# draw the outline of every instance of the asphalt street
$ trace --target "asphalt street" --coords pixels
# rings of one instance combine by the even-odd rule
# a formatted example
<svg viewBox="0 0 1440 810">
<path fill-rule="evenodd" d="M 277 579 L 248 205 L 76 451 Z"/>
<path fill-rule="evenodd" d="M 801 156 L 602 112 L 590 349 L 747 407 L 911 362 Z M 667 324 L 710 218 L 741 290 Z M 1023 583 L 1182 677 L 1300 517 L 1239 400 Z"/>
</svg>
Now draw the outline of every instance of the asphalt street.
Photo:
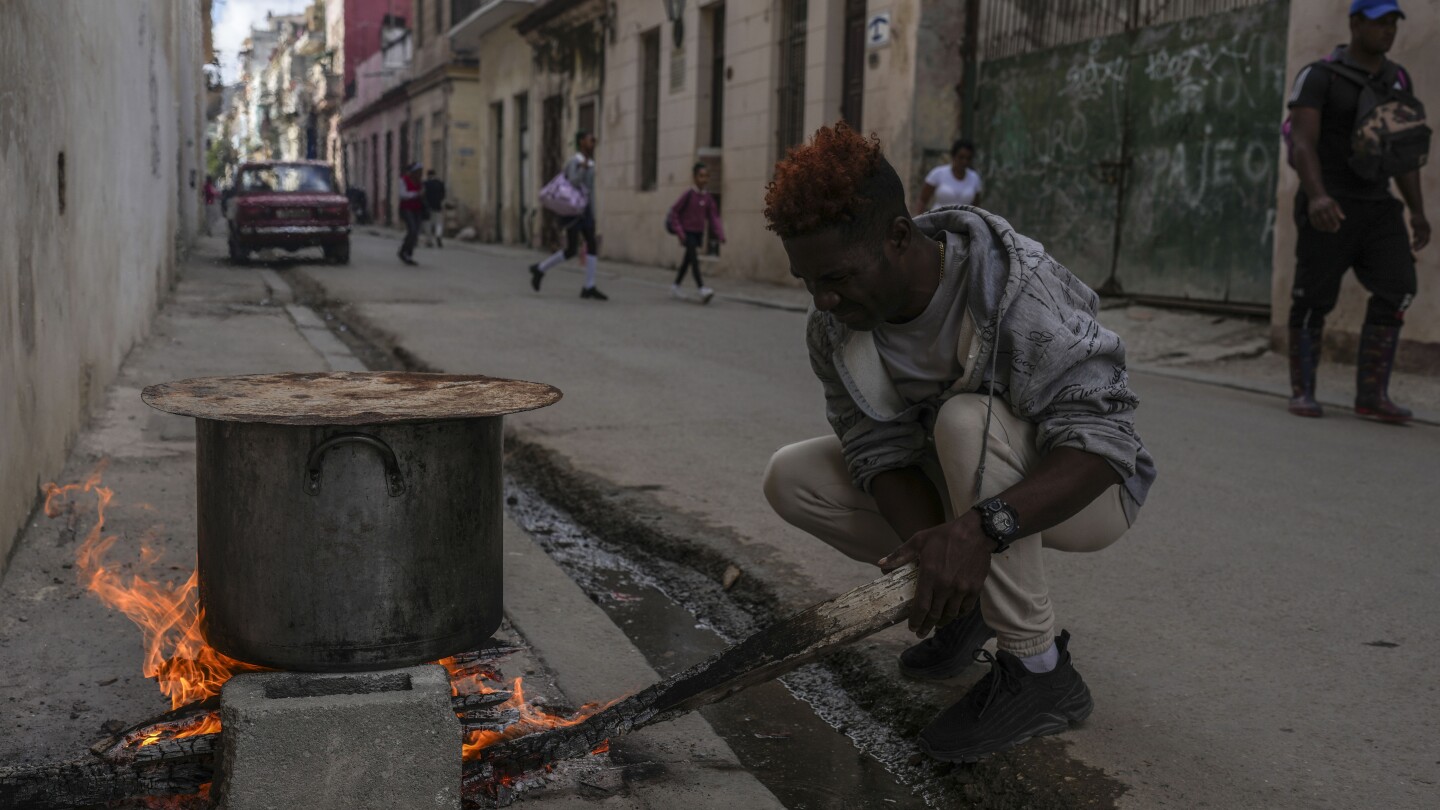
<svg viewBox="0 0 1440 810">
<path fill-rule="evenodd" d="M 1130 535 L 1103 553 L 1048 557 L 1057 616 L 1072 633 L 1075 662 L 1094 692 L 1097 709 L 1086 726 L 1067 735 L 1069 753 L 1126 784 L 1122 807 L 1421 808 L 1440 780 L 1440 704 L 1434 670 L 1440 648 L 1434 629 L 1440 561 L 1440 430 L 1428 427 L 1395 428 L 1336 414 L 1320 421 L 1291 418 L 1277 398 L 1137 373 L 1132 380 L 1142 399 L 1137 427 L 1159 464 L 1160 478 Z M 651 489 L 658 504 L 711 526 L 741 568 L 766 570 L 795 584 L 796 594 L 836 593 L 872 577 L 875 570 L 842 558 L 773 516 L 760 492 L 760 474 L 776 447 L 829 431 L 803 345 L 803 314 L 724 297 L 759 289 L 713 280 L 721 295 L 708 306 L 671 300 L 665 271 L 602 264 L 600 283 L 610 302 L 582 301 L 575 263 L 551 271 L 540 294 L 531 291 L 525 267 L 539 254 L 512 249 L 467 246 L 418 251 L 419 267 L 401 266 L 393 239 L 359 235 L 350 267 L 282 264 L 281 275 L 303 273 L 422 363 L 442 370 L 538 380 L 559 386 L 566 397 L 552 408 L 508 419 L 506 426 L 562 455 L 578 469 L 623 487 Z M 897 652 L 908 639 L 898 628 L 880 636 L 883 648 Z M 794 304 L 795 291 L 778 291 L 774 299 Z"/>
</svg>

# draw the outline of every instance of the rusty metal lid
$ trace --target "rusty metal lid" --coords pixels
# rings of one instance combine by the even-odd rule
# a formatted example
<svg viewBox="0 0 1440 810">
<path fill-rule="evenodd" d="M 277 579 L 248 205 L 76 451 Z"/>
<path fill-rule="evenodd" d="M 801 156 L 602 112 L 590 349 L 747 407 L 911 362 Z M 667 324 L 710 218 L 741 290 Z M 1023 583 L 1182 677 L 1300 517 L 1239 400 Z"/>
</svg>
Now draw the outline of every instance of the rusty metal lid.
<svg viewBox="0 0 1440 810">
<path fill-rule="evenodd" d="M 141 398 L 152 407 L 170 413 L 210 420 L 288 425 L 368 425 L 484 418 L 540 408 L 558 401 L 563 394 L 551 385 L 477 375 L 439 374 L 399 372 L 326 372 L 318 373 L 285 373 L 197 378 L 147 386 Z"/>
</svg>

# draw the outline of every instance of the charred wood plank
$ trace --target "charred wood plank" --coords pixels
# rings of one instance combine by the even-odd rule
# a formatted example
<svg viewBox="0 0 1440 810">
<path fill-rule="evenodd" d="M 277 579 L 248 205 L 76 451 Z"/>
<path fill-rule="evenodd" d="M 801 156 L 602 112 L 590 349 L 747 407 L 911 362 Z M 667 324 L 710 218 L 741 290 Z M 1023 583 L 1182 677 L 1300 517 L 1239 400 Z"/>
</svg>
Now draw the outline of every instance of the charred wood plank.
<svg viewBox="0 0 1440 810">
<path fill-rule="evenodd" d="M 490 693 L 456 696 L 452 697 L 452 707 L 457 714 L 496 706 L 510 700 L 513 696 L 510 691 L 498 690 Z"/>
<path fill-rule="evenodd" d="M 480 664 L 495 663 L 523 649 L 518 646 L 496 643 L 473 651 L 458 653 L 450 658 L 458 666 L 467 666 Z"/>
<path fill-rule="evenodd" d="M 187 704 L 155 717 L 132 725 L 112 736 L 96 743 L 89 748 L 92 753 L 103 759 L 123 758 L 127 749 L 133 748 L 141 741 L 155 734 L 168 731 L 177 732 L 196 726 L 220 709 L 220 697 L 216 695 L 203 700 Z"/>
<path fill-rule="evenodd" d="M 16 767 L 0 767 L 0 807 L 18 810 L 54 810 L 83 807 L 142 796 L 184 795 L 197 792 L 204 783 L 212 781 L 219 735 L 213 734 L 162 742 L 143 747 L 145 754 L 132 762 L 116 762 L 91 758 L 83 760 Z"/>
<path fill-rule="evenodd" d="M 466 768 L 473 773 L 478 769 L 518 773 L 558 760 L 588 754 L 607 740 L 654 723 L 665 721 L 718 701 L 751 686 L 785 674 L 835 648 L 861 639 L 904 620 L 914 596 L 917 568 L 909 564 L 831 600 L 820 603 L 763 630 L 696 665 L 624 699 L 576 725 L 515 738 L 483 750 L 481 759 Z"/>
<path fill-rule="evenodd" d="M 473 731 L 487 731 L 502 732 L 519 720 L 519 711 L 514 709 L 508 709 L 500 712 L 492 711 L 471 715 L 461 716 L 460 719 L 463 731 L 467 734 Z"/>
</svg>

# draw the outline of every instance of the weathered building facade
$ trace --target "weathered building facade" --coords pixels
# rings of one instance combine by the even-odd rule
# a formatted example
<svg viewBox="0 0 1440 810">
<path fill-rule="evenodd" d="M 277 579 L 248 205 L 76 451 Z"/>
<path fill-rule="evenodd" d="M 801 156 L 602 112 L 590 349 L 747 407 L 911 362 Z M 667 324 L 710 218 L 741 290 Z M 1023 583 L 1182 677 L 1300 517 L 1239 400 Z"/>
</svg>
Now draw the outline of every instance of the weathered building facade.
<svg viewBox="0 0 1440 810">
<path fill-rule="evenodd" d="M 398 221 L 399 171 L 404 158 L 400 135 L 408 129 L 407 86 L 412 46 L 409 29 L 393 25 L 383 29 L 383 46 L 357 66 L 353 95 L 343 102 L 340 126 L 348 187 L 364 191 L 368 216 L 375 222 L 390 224 Z"/>
<path fill-rule="evenodd" d="M 479 60 L 480 79 L 474 90 L 480 115 L 476 137 L 477 171 L 468 177 L 451 173 L 452 182 L 473 184 L 476 191 L 477 207 L 474 219 L 478 238 L 486 241 L 536 245 L 536 227 L 540 220 L 534 199 L 538 189 L 533 129 L 539 107 L 534 97 L 536 71 L 531 46 L 513 26 L 520 15 L 534 8 L 533 2 L 485 3 L 466 3 L 474 8 L 458 8 L 449 36 L 456 53 Z"/>
<path fill-rule="evenodd" d="M 711 189 L 720 195 L 728 238 L 715 269 L 725 275 L 793 283 L 780 243 L 764 228 L 764 195 L 776 161 L 818 128 L 841 120 L 880 139 L 891 162 L 906 182 L 918 181 L 937 155 L 945 153 L 958 125 L 959 104 L 955 90 L 960 72 L 958 3 L 899 0 L 866 3 L 843 0 L 783 0 L 777 3 L 740 1 L 686 5 L 677 23 L 667 18 L 664 5 L 639 1 L 619 3 L 618 35 L 607 56 L 605 136 L 601 141 L 599 182 L 606 197 L 600 220 L 607 254 L 645 263 L 677 263 L 679 250 L 662 226 L 667 209 L 691 184 L 692 165 L 702 161 L 711 168 Z"/>
<path fill-rule="evenodd" d="M 124 4 L 57 0 L 7 5 L 0 42 L 0 174 L 9 203 L 0 207 L 0 392 L 0 574 L 20 528 L 36 504 L 41 484 L 58 476 L 73 438 L 112 380 L 128 350 L 146 334 L 159 303 L 175 277 L 177 260 L 200 224 L 204 129 L 206 41 L 209 4 L 138 0 Z"/>
<path fill-rule="evenodd" d="M 534 194 L 574 152 L 574 135 L 581 128 L 598 134 L 596 208 L 604 256 L 643 263 L 673 264 L 679 252 L 662 225 L 668 207 L 690 184 L 692 165 L 704 161 L 712 171 L 711 190 L 720 197 L 729 239 L 715 267 L 721 274 L 790 282 L 780 244 L 764 229 L 763 198 L 776 159 L 818 127 L 844 118 L 881 138 L 893 162 L 907 179 L 920 177 L 936 155 L 944 154 L 958 126 L 960 4 L 926 1 L 791 0 L 775 3 L 752 0 L 669 4 L 636 0 L 552 0 L 536 3 L 491 0 L 451 30 L 452 39 L 477 52 L 480 62 L 479 92 L 486 107 L 481 137 L 479 234 L 485 239 L 549 246 L 558 238 L 548 215 L 535 209 Z M 880 18 L 884 32 L 871 43 L 866 24 Z M 523 11 L 511 30 L 510 16 Z"/>
<path fill-rule="evenodd" d="M 419 161 L 447 184 L 448 205 L 446 213 L 447 227 L 452 231 L 475 226 L 479 187 L 474 179 L 479 171 L 478 134 L 482 115 L 477 84 L 479 71 L 477 57 L 455 51 L 448 35 L 451 20 L 456 9 L 464 10 L 466 3 L 449 0 L 412 0 L 413 19 L 411 29 L 414 51 L 408 86 L 408 126 L 400 136 L 405 161 Z"/>
</svg>

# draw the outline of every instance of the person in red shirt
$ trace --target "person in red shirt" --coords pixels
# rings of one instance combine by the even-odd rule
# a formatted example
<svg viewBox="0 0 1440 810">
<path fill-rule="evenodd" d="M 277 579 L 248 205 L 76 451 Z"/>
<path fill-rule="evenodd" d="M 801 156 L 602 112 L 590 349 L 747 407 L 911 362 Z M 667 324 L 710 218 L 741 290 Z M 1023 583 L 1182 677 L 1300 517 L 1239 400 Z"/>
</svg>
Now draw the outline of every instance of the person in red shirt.
<svg viewBox="0 0 1440 810">
<path fill-rule="evenodd" d="M 408 265 L 414 265 L 413 252 L 418 241 L 421 224 L 424 214 L 424 204 L 421 180 L 422 165 L 418 162 L 413 162 L 402 175 L 402 187 L 399 194 L 399 210 L 406 229 L 406 234 L 398 255 L 402 262 Z"/>
</svg>

